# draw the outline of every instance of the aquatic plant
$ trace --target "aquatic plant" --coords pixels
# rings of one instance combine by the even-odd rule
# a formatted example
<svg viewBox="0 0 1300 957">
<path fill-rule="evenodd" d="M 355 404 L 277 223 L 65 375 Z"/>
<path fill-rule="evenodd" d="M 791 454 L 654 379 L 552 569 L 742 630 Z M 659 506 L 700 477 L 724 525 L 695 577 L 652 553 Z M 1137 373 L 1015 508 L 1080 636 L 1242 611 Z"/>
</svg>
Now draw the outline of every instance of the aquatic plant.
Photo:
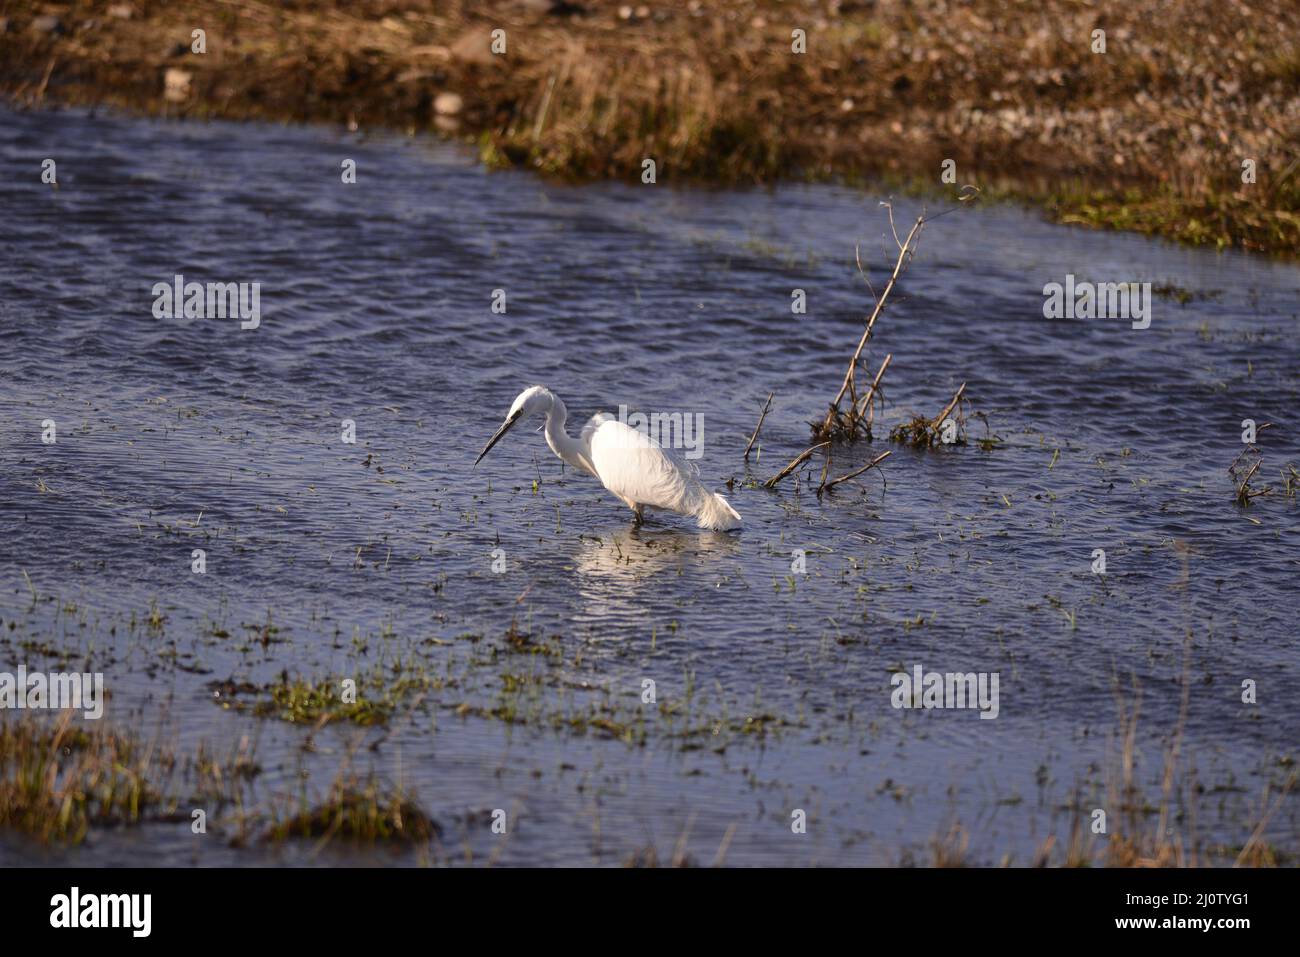
<svg viewBox="0 0 1300 957">
<path fill-rule="evenodd" d="M 1244 507 L 1249 506 L 1254 498 L 1271 495 L 1274 490 L 1270 485 L 1259 488 L 1252 488 L 1250 482 L 1263 464 L 1263 454 L 1256 443 L 1252 440 L 1234 459 L 1227 469 L 1235 488 L 1235 500 L 1238 505 Z M 1267 422 L 1252 427 L 1256 435 L 1273 425 Z M 1288 492 L 1291 488 L 1290 478 L 1284 475 Z"/>
<path fill-rule="evenodd" d="M 138 823 L 163 801 L 161 784 L 154 778 L 168 775 L 170 760 L 129 735 L 120 734 L 96 724 L 72 726 L 72 712 L 66 712 L 57 724 L 29 719 L 0 721 L 0 827 L 24 832 L 44 841 L 76 843 L 84 839 L 92 824 L 113 826 Z"/>
<path fill-rule="evenodd" d="M 45 843 L 80 844 L 92 829 L 134 826 L 149 822 L 190 820 L 190 810 L 181 806 L 188 800 L 216 807 L 239 798 L 235 792 L 260 772 L 246 739 L 225 758 L 219 758 L 205 745 L 194 756 L 181 759 L 174 748 L 100 722 L 75 721 L 71 710 L 55 720 L 30 716 L 0 721 L 0 828 L 21 832 Z"/>
<path fill-rule="evenodd" d="M 893 441 L 918 447 L 928 448 L 937 445 L 965 445 L 965 426 L 966 416 L 962 407 L 965 400 L 965 383 L 963 383 L 949 402 L 937 415 L 931 418 L 917 416 L 896 426 L 891 430 L 890 437 Z M 956 416 L 950 419 L 955 410 Z"/>
<path fill-rule="evenodd" d="M 225 708 L 290 722 L 320 725 L 338 721 L 364 726 L 385 724 L 399 709 L 413 707 L 425 693 L 445 687 L 445 679 L 435 676 L 418 660 L 395 660 L 387 665 L 377 664 L 351 674 L 328 678 L 310 679 L 282 672 L 278 680 L 260 685 L 251 682 L 228 679 L 209 683 L 213 701 Z"/>
<path fill-rule="evenodd" d="M 262 835 L 262 841 L 279 842 L 294 838 L 312 838 L 324 842 L 337 838 L 368 842 L 427 843 L 441 834 L 441 828 L 419 805 L 413 796 L 401 788 L 388 786 L 372 774 L 364 777 L 351 773 L 341 773 L 331 785 L 329 792 L 320 802 L 307 805 L 274 821 Z"/>
</svg>

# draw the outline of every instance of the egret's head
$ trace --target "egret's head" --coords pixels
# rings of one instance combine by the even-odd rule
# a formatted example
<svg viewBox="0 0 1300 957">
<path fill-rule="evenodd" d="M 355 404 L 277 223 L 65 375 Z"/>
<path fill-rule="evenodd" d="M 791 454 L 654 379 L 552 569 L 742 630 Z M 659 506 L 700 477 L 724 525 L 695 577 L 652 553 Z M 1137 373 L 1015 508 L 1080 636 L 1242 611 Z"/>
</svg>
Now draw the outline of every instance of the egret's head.
<svg viewBox="0 0 1300 957">
<path fill-rule="evenodd" d="M 524 418 L 539 414 L 545 414 L 550 408 L 555 397 L 545 386 L 535 385 L 521 392 L 514 401 L 507 416 L 507 421 L 516 418 Z"/>
<path fill-rule="evenodd" d="M 475 461 L 476 465 L 507 432 L 521 419 L 548 412 L 553 405 L 554 395 L 543 386 L 535 385 L 521 392 L 514 401 L 504 421 L 485 446 Z"/>
</svg>

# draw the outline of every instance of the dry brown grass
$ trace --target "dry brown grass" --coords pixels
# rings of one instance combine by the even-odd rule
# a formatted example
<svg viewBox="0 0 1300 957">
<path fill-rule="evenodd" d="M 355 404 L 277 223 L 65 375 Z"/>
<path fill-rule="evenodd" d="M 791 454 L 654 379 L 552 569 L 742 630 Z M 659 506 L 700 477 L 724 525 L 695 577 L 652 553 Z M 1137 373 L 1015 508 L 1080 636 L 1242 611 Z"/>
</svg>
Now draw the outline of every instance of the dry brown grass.
<svg viewBox="0 0 1300 957">
<path fill-rule="evenodd" d="M 620 19 L 617 3 L 586 0 L 578 17 L 539 12 L 534 4 L 357 0 L 271 4 L 252 0 L 136 1 L 131 20 L 108 15 L 110 2 L 15 2 L 3 5 L 9 29 L 0 35 L 0 90 L 19 100 L 116 104 L 147 112 L 323 121 L 421 130 L 435 128 L 476 139 L 487 162 L 527 166 L 557 177 L 634 179 L 647 156 L 657 160 L 660 182 L 755 183 L 782 178 L 885 177 L 909 186 L 937 187 L 942 160 L 956 160 L 959 183 L 978 183 L 991 193 L 1041 203 L 1059 220 L 1157 233 L 1187 241 L 1295 254 L 1300 248 L 1300 173 L 1293 145 L 1300 140 L 1300 9 L 1288 0 L 1187 0 L 1174 10 L 1160 0 L 1107 0 L 1087 5 L 1065 0 L 975 0 L 965 4 L 846 3 L 800 6 L 757 0 L 657 3 L 648 18 Z M 189 71 L 193 79 L 184 103 L 163 101 L 163 73 L 169 67 Z M 51 35 L 28 28 L 36 12 L 60 15 L 65 32 Z M 186 51 L 196 25 L 208 33 L 208 52 L 200 57 Z M 506 30 L 507 54 L 489 53 L 489 32 Z M 791 29 L 807 30 L 808 53 L 791 53 Z M 1258 182 L 1241 183 L 1242 159 L 1257 161 Z M 1107 30 L 1107 53 L 1091 52 L 1092 29 Z M 434 110 L 443 92 L 462 98 L 455 112 Z"/>
</svg>

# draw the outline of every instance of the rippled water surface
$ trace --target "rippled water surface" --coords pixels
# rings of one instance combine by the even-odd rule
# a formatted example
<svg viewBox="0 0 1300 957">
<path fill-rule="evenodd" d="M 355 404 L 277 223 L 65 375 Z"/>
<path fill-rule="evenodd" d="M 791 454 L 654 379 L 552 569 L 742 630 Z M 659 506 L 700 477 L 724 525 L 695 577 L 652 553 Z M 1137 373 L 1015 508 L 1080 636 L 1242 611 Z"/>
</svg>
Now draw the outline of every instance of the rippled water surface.
<svg viewBox="0 0 1300 957">
<path fill-rule="evenodd" d="M 934 220 L 873 341 L 872 365 L 891 352 L 884 426 L 939 410 L 963 381 L 971 400 L 970 437 L 1002 440 L 923 452 L 877 440 L 836 453 L 833 475 L 893 447 L 884 470 L 817 497 L 818 468 L 772 492 L 757 485 L 808 444 L 808 425 L 834 393 L 871 301 L 853 260 L 857 242 L 879 289 L 894 246 L 878 196 L 820 185 L 749 193 L 545 184 L 523 173 L 488 173 L 455 147 L 419 140 L 250 125 L 187 125 L 66 113 L 0 113 L 0 670 L 90 666 L 107 674 L 110 722 L 189 747 L 254 738 L 261 769 L 251 799 L 272 805 L 323 794 L 346 758 L 410 789 L 443 829 L 441 859 L 479 863 L 615 863 L 679 848 L 698 864 L 929 863 L 931 840 L 964 830 L 973 861 L 1027 863 L 1049 835 L 1068 834 L 1071 803 L 1105 808 L 1120 707 L 1140 689 L 1137 778 L 1155 795 L 1186 680 L 1189 693 L 1181 762 L 1199 806 L 1176 802 L 1179 836 L 1240 847 L 1269 802 L 1268 840 L 1295 860 L 1298 797 L 1279 797 L 1300 741 L 1297 511 L 1280 474 L 1300 459 L 1296 430 L 1300 272 L 1297 266 L 1055 226 L 1009 207 L 966 210 Z M 565 470 L 533 431 L 518 429 L 475 469 L 472 461 L 518 391 L 538 381 L 559 393 L 576 421 L 617 406 L 703 415 L 702 477 L 745 517 L 740 533 L 706 534 L 668 515 L 633 528 L 628 511 L 592 479 Z M 0 836 L 5 862 L 412 862 L 400 851 L 196 838 L 185 825 L 152 824 L 63 851 Z M 233 708 L 222 686 L 399 673 L 423 676 L 384 728 L 307 728 Z M 1178 286 L 1193 298 L 1156 297 L 1149 330 L 1115 320 L 1044 320 L 1042 286 L 1067 276 Z M 236 320 L 154 318 L 152 286 L 179 273 L 192 280 L 261 282 L 261 327 L 243 331 Z M 915 667 L 1000 674 L 1000 714 L 891 708 L 891 673 Z M 1279 492 L 1240 509 L 1227 474 L 1247 417 L 1264 423 L 1260 480 Z M 767 393 L 777 396 L 748 467 L 741 455 Z M 58 190 L 38 181 L 44 158 L 57 160 Z M 807 315 L 791 315 L 794 288 L 807 291 Z M 357 160 L 357 184 L 340 182 L 343 159 Z M 507 836 L 488 826 L 496 808 L 508 811 Z M 207 574 L 191 573 L 192 550 L 206 551 Z M 793 810 L 807 811 L 807 834 L 791 832 Z M 1096 548 L 1106 550 L 1107 575 L 1090 572 Z M 341 442 L 342 420 L 356 421 L 356 445 Z M 41 444 L 43 420 L 56 421 L 57 443 Z M 1258 703 L 1242 703 L 1245 679 L 1258 683 Z M 792 572 L 793 550 L 806 550 L 806 574 Z"/>
</svg>

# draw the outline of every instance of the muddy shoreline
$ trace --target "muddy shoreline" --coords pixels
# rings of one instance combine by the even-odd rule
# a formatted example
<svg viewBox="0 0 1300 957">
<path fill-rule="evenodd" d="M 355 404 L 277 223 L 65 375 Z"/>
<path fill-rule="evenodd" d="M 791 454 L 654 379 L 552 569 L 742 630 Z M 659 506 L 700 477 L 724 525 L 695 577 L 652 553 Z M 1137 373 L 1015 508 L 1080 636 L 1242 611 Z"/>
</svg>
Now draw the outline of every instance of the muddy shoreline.
<svg viewBox="0 0 1300 957">
<path fill-rule="evenodd" d="M 765 184 L 784 179 L 886 181 L 901 189 L 955 195 L 968 182 L 997 198 L 1027 202 L 1058 221 L 1159 235 L 1180 241 L 1293 256 L 1300 247 L 1300 175 L 1293 148 L 1300 134 L 1300 13 L 1283 2 L 1226 5 L 1206 0 L 1183 4 L 1176 24 L 1155 0 L 1084 7 L 1060 0 L 1013 8 L 988 0 L 968 4 L 834 3 L 798 8 L 749 0 L 647 6 L 533 1 L 486 4 L 395 2 L 273 4 L 203 0 L 172 4 L 135 2 L 7 3 L 0 7 L 0 94 L 16 104 L 106 105 L 153 115 L 324 123 L 440 133 L 474 142 L 490 165 L 528 167 L 555 179 L 640 181 L 647 157 L 656 160 L 656 183 Z"/>
</svg>

